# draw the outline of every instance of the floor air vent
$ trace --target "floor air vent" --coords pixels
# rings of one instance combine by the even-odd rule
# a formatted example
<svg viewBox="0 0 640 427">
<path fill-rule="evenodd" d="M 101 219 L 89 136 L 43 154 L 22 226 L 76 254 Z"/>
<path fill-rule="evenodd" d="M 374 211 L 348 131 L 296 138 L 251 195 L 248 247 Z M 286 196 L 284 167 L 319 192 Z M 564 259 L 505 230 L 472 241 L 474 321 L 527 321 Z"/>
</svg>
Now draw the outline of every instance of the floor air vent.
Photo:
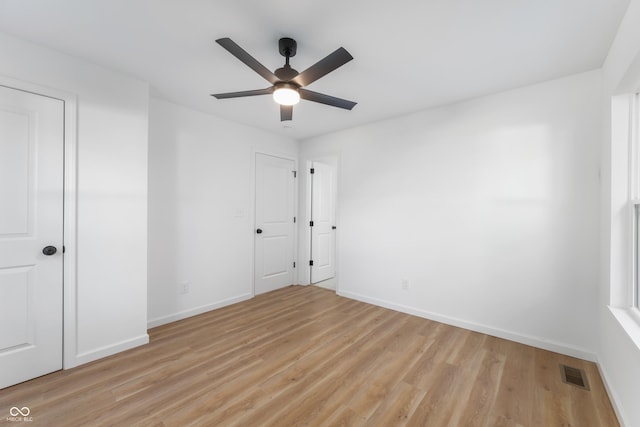
<svg viewBox="0 0 640 427">
<path fill-rule="evenodd" d="M 564 383 L 572 385 L 585 390 L 590 390 L 585 372 L 584 370 L 560 364 L 562 379 Z"/>
</svg>

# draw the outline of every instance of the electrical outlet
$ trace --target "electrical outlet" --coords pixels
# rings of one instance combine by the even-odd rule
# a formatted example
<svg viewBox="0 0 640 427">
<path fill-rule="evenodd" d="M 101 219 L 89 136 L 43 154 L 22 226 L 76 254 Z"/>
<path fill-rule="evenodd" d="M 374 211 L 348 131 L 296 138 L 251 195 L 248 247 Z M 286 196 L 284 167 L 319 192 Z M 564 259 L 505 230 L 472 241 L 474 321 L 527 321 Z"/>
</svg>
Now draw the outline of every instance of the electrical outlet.
<svg viewBox="0 0 640 427">
<path fill-rule="evenodd" d="M 401 284 L 402 290 L 407 291 L 408 291 L 409 287 L 409 284 L 407 279 L 402 279 Z"/>
<path fill-rule="evenodd" d="M 187 294 L 189 293 L 190 289 L 190 283 L 188 282 L 183 282 L 185 283 L 180 283 L 178 289 L 178 293 L 182 295 Z"/>
</svg>

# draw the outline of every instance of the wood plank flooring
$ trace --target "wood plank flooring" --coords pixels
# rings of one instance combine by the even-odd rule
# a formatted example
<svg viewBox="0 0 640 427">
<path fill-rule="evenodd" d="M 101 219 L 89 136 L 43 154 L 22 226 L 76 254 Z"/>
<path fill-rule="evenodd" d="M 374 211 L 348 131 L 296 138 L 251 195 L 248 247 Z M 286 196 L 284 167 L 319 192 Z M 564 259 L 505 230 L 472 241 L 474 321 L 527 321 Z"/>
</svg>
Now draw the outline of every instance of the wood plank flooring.
<svg viewBox="0 0 640 427">
<path fill-rule="evenodd" d="M 336 296 L 333 292 L 315 287 L 292 286 L 228 307 L 150 330 L 151 344 L 76 368 L 49 375 L 0 391 L 0 424 L 17 425 L 6 420 L 10 407 L 30 407 L 33 426 L 378 426 L 618 426 L 617 421 L 595 364 Z M 591 390 L 587 391 L 561 382 L 560 363 L 586 370 Z"/>
</svg>

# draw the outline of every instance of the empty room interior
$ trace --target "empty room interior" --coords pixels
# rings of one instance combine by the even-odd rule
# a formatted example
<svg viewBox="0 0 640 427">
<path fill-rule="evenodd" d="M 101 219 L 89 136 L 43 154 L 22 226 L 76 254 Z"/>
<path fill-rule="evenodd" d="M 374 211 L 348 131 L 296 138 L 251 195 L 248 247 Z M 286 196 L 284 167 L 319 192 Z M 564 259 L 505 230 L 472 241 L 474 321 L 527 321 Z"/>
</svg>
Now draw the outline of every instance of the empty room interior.
<svg viewBox="0 0 640 427">
<path fill-rule="evenodd" d="M 391 426 L 640 426 L 640 0 L 546 1 L 290 1 L 0 0 L 0 424 L 164 426 Z"/>
</svg>

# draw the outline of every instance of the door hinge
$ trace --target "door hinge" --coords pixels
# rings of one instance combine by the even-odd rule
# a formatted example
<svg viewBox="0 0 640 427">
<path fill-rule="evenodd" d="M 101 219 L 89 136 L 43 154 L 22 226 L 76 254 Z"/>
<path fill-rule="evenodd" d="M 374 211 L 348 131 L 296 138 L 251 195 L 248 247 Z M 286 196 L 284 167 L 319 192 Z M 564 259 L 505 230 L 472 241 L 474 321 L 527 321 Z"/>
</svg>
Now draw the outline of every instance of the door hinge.
<svg viewBox="0 0 640 427">
<path fill-rule="evenodd" d="M 309 263 L 310 266 L 313 266 L 314 264 L 313 260 L 310 260 Z"/>
<path fill-rule="evenodd" d="M 297 171 L 294 170 L 293 172 L 292 170 L 294 178 L 297 178 Z"/>
<path fill-rule="evenodd" d="M 315 169 L 313 168 L 311 168 L 310 171 L 311 174 L 314 174 L 315 173 Z"/>
<path fill-rule="evenodd" d="M 310 221 L 309 224 L 310 227 L 313 227 L 314 225 L 314 221 Z"/>
</svg>

